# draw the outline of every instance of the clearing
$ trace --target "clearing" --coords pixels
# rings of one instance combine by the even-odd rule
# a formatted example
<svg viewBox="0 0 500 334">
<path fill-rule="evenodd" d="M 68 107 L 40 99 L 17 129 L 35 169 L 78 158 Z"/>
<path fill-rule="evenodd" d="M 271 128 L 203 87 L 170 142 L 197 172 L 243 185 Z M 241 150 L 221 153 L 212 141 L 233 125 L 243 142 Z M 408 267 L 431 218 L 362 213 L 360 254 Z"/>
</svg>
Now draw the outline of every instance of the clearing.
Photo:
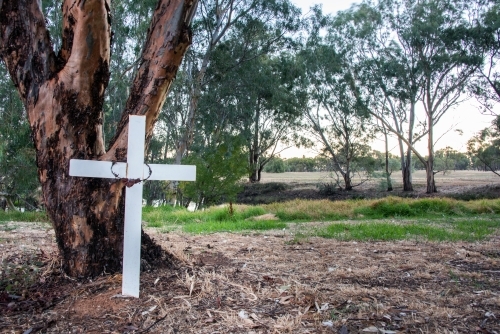
<svg viewBox="0 0 500 334">
<path fill-rule="evenodd" d="M 319 238 L 311 238 L 297 241 L 291 230 L 244 234 L 219 233 L 207 235 L 191 235 L 179 233 L 158 233 L 156 229 L 147 229 L 148 233 L 179 259 L 174 267 L 142 272 L 141 278 L 141 297 L 137 299 L 116 298 L 121 290 L 121 275 L 104 276 L 92 281 L 74 281 L 60 272 L 53 232 L 49 225 L 29 223 L 4 223 L 0 228 L 0 249 L 2 256 L 0 283 L 9 281 L 11 293 L 0 293 L 0 333 L 292 333 L 499 333 L 500 324 L 500 235 L 480 243 L 439 243 L 423 241 L 381 242 L 344 242 Z"/>
<path fill-rule="evenodd" d="M 174 266 L 144 271 L 141 275 L 141 297 L 137 299 L 118 298 L 121 288 L 121 275 L 103 276 L 94 280 L 78 281 L 65 276 L 60 270 L 53 230 L 49 224 L 8 222 L 0 222 L 0 292 L 0 333 L 11 333 L 308 333 L 500 333 L 500 236 L 498 232 L 486 241 L 472 243 L 460 242 L 431 242 L 423 240 L 387 242 L 349 242 L 314 237 L 306 238 L 297 237 L 298 229 L 291 223 L 287 229 L 253 233 L 217 233 L 206 235 L 192 235 L 179 232 L 161 233 L 155 228 L 145 228 L 147 232 L 177 258 Z M 500 196 L 500 178 L 485 172 L 456 171 L 448 175 L 436 174 L 436 182 L 441 195 L 471 198 Z M 251 190 L 247 196 L 248 202 L 258 202 L 262 199 L 320 198 L 314 185 L 323 176 L 313 173 L 264 174 L 267 181 L 296 183 L 289 188 L 272 187 L 262 192 Z M 336 193 L 328 198 L 361 197 L 385 193 L 373 182 L 357 191 Z M 411 196 L 425 196 L 423 179 L 417 170 L 414 177 L 415 191 Z M 396 190 L 390 195 L 397 195 L 398 180 L 394 179 Z M 324 223 L 307 223 L 312 228 Z"/>
</svg>

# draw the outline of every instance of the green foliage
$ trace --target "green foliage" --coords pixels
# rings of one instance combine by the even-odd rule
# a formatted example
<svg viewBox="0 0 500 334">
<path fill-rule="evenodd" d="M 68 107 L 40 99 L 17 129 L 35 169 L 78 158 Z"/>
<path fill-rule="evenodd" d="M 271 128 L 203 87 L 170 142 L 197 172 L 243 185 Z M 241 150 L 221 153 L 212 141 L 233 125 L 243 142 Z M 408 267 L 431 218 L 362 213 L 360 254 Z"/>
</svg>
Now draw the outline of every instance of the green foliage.
<svg viewBox="0 0 500 334">
<path fill-rule="evenodd" d="M 287 167 L 287 171 L 292 172 L 312 172 L 318 170 L 318 161 L 316 161 L 320 158 L 308 158 L 305 157 L 301 158 L 291 158 L 286 160 Z"/>
<path fill-rule="evenodd" d="M 470 139 L 467 144 L 467 149 L 473 165 L 476 169 L 485 170 L 489 170 L 499 176 L 500 174 L 496 171 L 500 169 L 500 129 L 499 124 L 500 116 L 498 116 L 490 127 L 484 129 Z"/>
<path fill-rule="evenodd" d="M 450 147 L 445 148 L 436 151 L 434 156 L 435 160 L 434 162 L 435 170 L 443 171 L 444 174 L 456 170 L 467 170 L 470 166 L 470 162 L 469 158 L 465 153 L 459 152 L 455 150 Z"/>
<path fill-rule="evenodd" d="M 296 93 L 293 57 L 284 51 L 279 57 L 272 57 L 256 49 L 254 58 L 240 64 L 240 60 L 234 57 L 235 53 L 240 52 L 248 46 L 242 45 L 246 37 L 242 35 L 241 40 L 232 40 L 220 45 L 214 52 L 212 66 L 208 72 L 209 75 L 216 75 L 216 79 L 208 88 L 208 93 L 201 98 L 199 108 L 206 122 L 204 131 L 206 135 L 215 131 L 232 131 L 236 128 L 245 140 L 245 149 L 248 155 L 247 160 L 249 164 L 249 178 L 253 181 L 260 181 L 259 174 L 276 154 L 276 147 L 279 143 L 286 145 L 293 141 L 298 129 L 304 99 Z M 259 37 L 267 41 L 267 32 L 263 32 Z M 247 43 L 259 43 L 262 41 L 258 39 Z M 228 65 L 233 68 L 230 72 L 226 73 Z"/>
<path fill-rule="evenodd" d="M 34 209 L 37 205 L 38 200 L 36 190 L 39 186 L 38 178 L 35 160 L 35 150 L 30 136 L 31 130 L 25 114 L 24 108 L 20 101 L 17 93 L 8 77 L 4 67 L 0 67 L 0 181 L 0 192 L 8 193 L 14 201 L 18 199 L 23 200 L 17 205 L 26 206 L 27 210 Z"/>
<path fill-rule="evenodd" d="M 271 173 L 283 173 L 286 171 L 286 167 L 285 162 L 284 160 L 278 157 L 274 157 L 269 160 L 269 161 L 264 168 L 264 172 Z"/>
<path fill-rule="evenodd" d="M 241 189 L 240 179 L 247 174 L 246 154 L 242 151 L 243 142 L 240 137 L 234 137 L 230 136 L 220 143 L 216 143 L 212 146 L 205 147 L 197 152 L 193 152 L 189 157 L 183 161 L 187 164 L 192 164 L 197 166 L 196 182 L 182 182 L 179 186 L 184 196 L 195 202 L 198 208 L 211 205 L 234 201 L 237 194 Z"/>
<path fill-rule="evenodd" d="M 469 90 L 482 105 L 482 111 L 490 114 L 495 114 L 495 107 L 500 101 L 500 73 L 497 65 L 500 58 L 499 46 L 500 44 L 500 3 L 497 1 L 489 1 L 478 7 L 478 15 L 476 18 L 476 25 L 474 29 L 468 33 L 468 37 L 474 40 L 474 47 L 482 50 L 484 59 L 483 64 L 477 69 L 475 79 L 469 84 Z"/>
</svg>

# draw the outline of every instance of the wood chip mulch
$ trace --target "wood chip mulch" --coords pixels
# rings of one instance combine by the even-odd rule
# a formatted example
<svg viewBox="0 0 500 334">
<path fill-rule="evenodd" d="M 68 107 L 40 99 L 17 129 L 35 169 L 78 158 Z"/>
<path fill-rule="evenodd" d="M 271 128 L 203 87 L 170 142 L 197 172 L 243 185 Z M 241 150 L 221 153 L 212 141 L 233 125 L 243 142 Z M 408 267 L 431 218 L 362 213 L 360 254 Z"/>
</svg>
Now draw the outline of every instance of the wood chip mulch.
<svg viewBox="0 0 500 334">
<path fill-rule="evenodd" d="M 146 231 L 180 261 L 175 269 L 154 269 L 141 274 L 141 298 L 120 298 L 121 275 L 106 275 L 91 281 L 76 281 L 61 273 L 53 232 L 46 224 L 10 223 L 0 228 L 0 333 L 317 333 L 500 333 L 500 235 L 482 243 L 443 243 L 410 241 L 398 242 L 343 242 L 318 238 L 311 238 L 298 243 L 288 231 L 246 235 L 225 233 L 197 236 L 175 233 L 161 234 L 152 229 Z"/>
</svg>

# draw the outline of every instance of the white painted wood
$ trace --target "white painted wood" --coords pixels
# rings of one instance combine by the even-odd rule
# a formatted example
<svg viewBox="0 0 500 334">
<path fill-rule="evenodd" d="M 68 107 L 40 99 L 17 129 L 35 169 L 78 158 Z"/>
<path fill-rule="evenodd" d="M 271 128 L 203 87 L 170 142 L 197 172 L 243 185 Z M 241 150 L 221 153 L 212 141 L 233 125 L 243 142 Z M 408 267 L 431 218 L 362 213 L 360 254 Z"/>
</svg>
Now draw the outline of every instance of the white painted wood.
<svg viewBox="0 0 500 334">
<path fill-rule="evenodd" d="M 150 164 L 149 166 L 151 167 L 152 173 L 148 180 L 164 180 L 187 181 L 195 181 L 196 177 L 196 166 L 184 165 L 170 165 Z M 149 170 L 145 164 L 144 169 L 144 178 L 148 178 Z"/>
<path fill-rule="evenodd" d="M 125 178 L 127 174 L 127 164 L 122 162 L 118 162 L 113 165 L 113 163 L 109 161 L 81 160 L 77 159 L 70 159 L 70 176 L 85 177 L 108 178 L 117 178 L 112 172 L 113 172 L 121 177 Z"/>
<path fill-rule="evenodd" d="M 140 266 L 141 234 L 142 208 L 142 203 L 143 181 L 132 186 L 126 188 L 125 207 L 124 239 L 123 262 L 122 289 L 122 294 L 139 298 Z M 132 179 L 142 179 L 144 167 L 145 129 L 145 117 L 137 116 L 129 116 L 129 123 L 128 147 L 127 160 L 127 178 Z"/>
<path fill-rule="evenodd" d="M 152 164 L 148 166 L 144 164 L 145 130 L 145 116 L 131 116 L 129 118 L 129 129 L 127 163 L 120 162 L 114 163 L 107 161 L 95 161 L 74 159 L 70 160 L 69 176 L 81 177 L 114 178 L 119 178 L 136 179 L 190 181 L 194 181 L 196 177 L 196 166 L 178 165 L 168 165 Z M 123 258 L 122 295 L 135 297 L 139 297 L 140 270 L 141 231 L 143 182 L 139 182 L 130 187 L 126 187 L 125 201 L 124 243 Z M 151 174 L 149 177 L 149 168 L 151 168 Z"/>
</svg>

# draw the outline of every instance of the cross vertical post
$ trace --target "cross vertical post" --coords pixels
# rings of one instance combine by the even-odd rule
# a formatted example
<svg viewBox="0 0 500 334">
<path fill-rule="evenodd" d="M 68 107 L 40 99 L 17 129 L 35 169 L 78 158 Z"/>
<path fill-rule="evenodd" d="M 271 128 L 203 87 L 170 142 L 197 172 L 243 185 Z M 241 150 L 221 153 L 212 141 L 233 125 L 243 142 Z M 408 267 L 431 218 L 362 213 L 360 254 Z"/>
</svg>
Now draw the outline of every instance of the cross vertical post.
<svg viewBox="0 0 500 334">
<path fill-rule="evenodd" d="M 140 264 L 141 238 L 142 205 L 143 181 L 131 187 L 126 187 L 125 204 L 124 235 L 122 293 L 124 295 L 128 295 L 139 298 Z M 127 177 L 130 179 L 143 179 L 145 139 L 145 117 L 137 116 L 129 116 L 129 122 L 127 164 Z"/>
</svg>

